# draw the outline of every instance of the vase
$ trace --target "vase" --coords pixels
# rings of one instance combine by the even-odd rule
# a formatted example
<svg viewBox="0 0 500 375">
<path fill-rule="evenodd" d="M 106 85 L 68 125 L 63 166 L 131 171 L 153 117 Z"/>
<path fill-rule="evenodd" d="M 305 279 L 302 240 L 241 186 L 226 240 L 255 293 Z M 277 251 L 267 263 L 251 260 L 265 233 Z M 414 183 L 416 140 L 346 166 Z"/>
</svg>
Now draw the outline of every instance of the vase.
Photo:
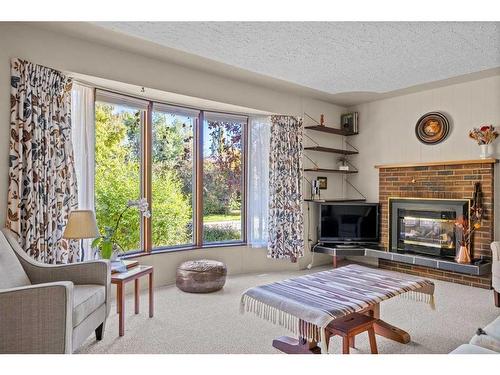
<svg viewBox="0 0 500 375">
<path fill-rule="evenodd" d="M 457 263 L 464 264 L 470 264 L 471 262 L 470 254 L 468 249 L 467 246 L 460 246 L 458 253 L 455 259 Z"/>
<path fill-rule="evenodd" d="M 480 147 L 480 158 L 482 159 L 486 159 L 491 157 L 492 156 L 491 145 L 489 144 L 481 144 Z"/>
</svg>

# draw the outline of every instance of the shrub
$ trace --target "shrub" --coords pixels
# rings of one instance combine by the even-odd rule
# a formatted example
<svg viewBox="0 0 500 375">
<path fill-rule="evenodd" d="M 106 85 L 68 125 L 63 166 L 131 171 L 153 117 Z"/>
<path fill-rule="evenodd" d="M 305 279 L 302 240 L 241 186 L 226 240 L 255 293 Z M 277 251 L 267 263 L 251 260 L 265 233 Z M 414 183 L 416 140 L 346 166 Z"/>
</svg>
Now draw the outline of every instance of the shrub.
<svg viewBox="0 0 500 375">
<path fill-rule="evenodd" d="M 226 241 L 237 240 L 241 239 L 241 231 L 235 228 L 230 224 L 223 225 L 204 226 L 204 232 L 203 230 L 204 241 L 209 242 L 219 242 Z"/>
</svg>

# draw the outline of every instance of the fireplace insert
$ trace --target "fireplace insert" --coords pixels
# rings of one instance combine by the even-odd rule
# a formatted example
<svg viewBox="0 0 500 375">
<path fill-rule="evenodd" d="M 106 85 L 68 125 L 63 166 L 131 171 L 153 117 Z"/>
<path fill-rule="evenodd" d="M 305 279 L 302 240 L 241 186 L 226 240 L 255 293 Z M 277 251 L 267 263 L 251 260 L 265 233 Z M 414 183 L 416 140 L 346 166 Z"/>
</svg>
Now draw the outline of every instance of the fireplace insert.
<svg viewBox="0 0 500 375">
<path fill-rule="evenodd" d="M 454 223 L 456 219 L 456 213 L 453 211 L 411 210 L 403 209 L 398 209 L 398 230 L 397 245 L 398 249 L 438 256 L 455 256 L 456 244 Z"/>
<path fill-rule="evenodd" d="M 413 199 L 412 199 L 398 198 L 389 200 L 389 235 L 390 251 L 422 254 L 447 258 L 455 257 L 458 246 L 458 240 L 455 234 L 455 220 L 461 216 L 467 217 L 469 210 L 469 200 Z"/>
</svg>

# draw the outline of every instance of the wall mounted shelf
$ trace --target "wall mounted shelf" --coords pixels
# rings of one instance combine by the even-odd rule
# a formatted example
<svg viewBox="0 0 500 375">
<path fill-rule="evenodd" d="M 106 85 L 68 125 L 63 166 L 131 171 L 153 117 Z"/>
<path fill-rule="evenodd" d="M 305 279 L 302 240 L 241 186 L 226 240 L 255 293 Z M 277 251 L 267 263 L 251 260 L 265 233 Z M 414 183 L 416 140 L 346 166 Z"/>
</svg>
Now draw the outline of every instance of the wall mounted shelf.
<svg viewBox="0 0 500 375">
<path fill-rule="evenodd" d="M 317 125 L 304 126 L 305 131 L 304 135 L 315 144 L 304 147 L 304 151 L 308 151 L 319 152 L 329 154 L 338 154 L 343 156 L 339 158 L 343 165 L 350 165 L 353 169 L 346 170 L 335 168 L 321 168 L 318 164 L 316 160 L 311 159 L 305 152 L 303 156 L 312 162 L 313 166 L 308 166 L 302 171 L 313 173 L 337 174 L 342 176 L 343 185 L 352 187 L 362 198 L 323 199 L 304 199 L 305 202 L 319 203 L 336 202 L 362 202 L 366 201 L 366 197 L 348 180 L 348 175 L 359 173 L 357 168 L 347 160 L 348 156 L 359 154 L 359 151 L 344 138 L 342 142 L 344 146 L 341 148 L 326 147 L 322 145 L 308 135 L 308 131 L 338 135 L 344 137 L 359 134 L 356 132 L 347 131 L 340 127 L 331 127 L 323 125 L 323 115 L 321 115 L 321 120 L 318 121 L 306 113 L 304 114 Z M 306 181 L 312 183 L 304 177 Z"/>
<path fill-rule="evenodd" d="M 305 202 L 322 203 L 337 203 L 360 202 L 364 202 L 367 200 L 365 199 L 359 198 L 361 199 L 344 199 L 341 198 L 337 199 L 315 199 L 317 200 L 311 199 L 304 199 Z"/>
<path fill-rule="evenodd" d="M 320 146 L 312 146 L 310 147 L 305 147 L 304 150 L 315 151 L 320 152 L 331 153 L 347 155 L 354 155 L 359 153 L 360 152 L 331 148 Z"/>
<path fill-rule="evenodd" d="M 316 168 L 318 169 L 311 168 L 307 168 L 303 170 L 306 172 L 313 172 L 332 173 L 352 174 L 357 173 L 359 172 L 356 170 L 346 170 L 334 169 Z"/>
<path fill-rule="evenodd" d="M 345 130 L 338 128 L 329 127 L 325 126 L 316 125 L 314 126 L 306 126 L 305 128 L 306 130 L 310 130 L 333 134 L 345 136 L 350 136 L 358 134 L 359 133 L 354 133 L 345 131 Z"/>
</svg>

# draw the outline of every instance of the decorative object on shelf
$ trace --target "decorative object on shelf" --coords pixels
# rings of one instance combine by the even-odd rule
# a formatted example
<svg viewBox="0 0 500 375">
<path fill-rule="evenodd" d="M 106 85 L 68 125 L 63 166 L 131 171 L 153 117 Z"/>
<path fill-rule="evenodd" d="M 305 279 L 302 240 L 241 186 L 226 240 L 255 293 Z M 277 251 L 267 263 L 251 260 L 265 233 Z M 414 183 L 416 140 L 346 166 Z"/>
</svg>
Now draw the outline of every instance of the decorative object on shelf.
<svg viewBox="0 0 500 375">
<path fill-rule="evenodd" d="M 325 126 L 324 119 L 324 114 L 321 114 L 320 117 L 320 121 L 319 125 L 321 126 Z"/>
<path fill-rule="evenodd" d="M 474 192 L 469 213 L 469 222 L 462 217 L 455 224 L 457 227 L 457 233 L 461 236 L 460 243 L 460 247 L 457 254 L 456 259 L 457 262 L 463 264 L 471 264 L 471 244 L 473 232 L 481 227 L 481 223 L 483 215 L 482 198 L 481 186 L 479 182 L 474 183 Z"/>
<path fill-rule="evenodd" d="M 358 132 L 358 112 L 352 112 L 350 113 L 342 114 L 341 117 L 341 129 L 345 131 L 346 133 L 357 134 Z"/>
<path fill-rule="evenodd" d="M 126 206 L 119 215 L 114 227 L 105 226 L 104 230 L 104 234 L 95 239 L 92 243 L 92 248 L 98 248 L 101 258 L 106 259 L 116 260 L 119 251 L 124 251 L 123 247 L 118 242 L 116 239 L 116 234 L 123 216 L 130 208 L 137 208 L 142 215 L 142 216 L 147 218 L 151 216 L 148 203 L 145 197 L 137 200 L 129 200 Z"/>
<path fill-rule="evenodd" d="M 474 192 L 471 204 L 470 213 L 471 220 L 474 222 L 481 222 L 483 216 L 482 195 L 481 186 L 480 182 L 476 182 L 474 185 Z"/>
<path fill-rule="evenodd" d="M 464 245 L 460 245 L 457 255 L 455 259 L 458 262 L 456 263 L 465 264 L 470 264 L 471 262 L 471 258 L 469 253 L 469 249 Z"/>
<path fill-rule="evenodd" d="M 348 158 L 344 156 L 337 158 L 338 164 L 338 169 L 342 171 L 349 171 L 350 169 L 349 165 Z"/>
<path fill-rule="evenodd" d="M 92 210 L 74 210 L 70 212 L 68 221 L 63 234 L 63 238 L 68 239 L 76 240 L 80 240 L 81 252 L 81 260 L 83 261 L 85 258 L 83 243 L 83 240 L 86 239 L 96 238 L 100 236 L 99 229 L 98 231 L 95 215 Z"/>
<path fill-rule="evenodd" d="M 327 177 L 318 176 L 317 179 L 317 180 L 319 184 L 319 189 L 323 190 L 327 189 Z"/>
<path fill-rule="evenodd" d="M 450 128 L 449 122 L 447 118 L 444 113 L 438 112 L 429 112 L 420 117 L 416 124 L 415 131 L 417 137 L 419 141 L 425 144 L 430 145 L 434 145 L 439 143 L 445 140 L 449 133 Z"/>
<path fill-rule="evenodd" d="M 492 154 L 491 145 L 496 138 L 498 137 L 498 133 L 492 125 L 483 125 L 478 128 L 473 128 L 469 133 L 469 137 L 477 142 L 480 147 L 481 151 L 480 156 L 481 159 L 485 159 L 490 158 Z"/>
<path fill-rule="evenodd" d="M 318 180 L 316 179 L 312 181 L 311 192 L 312 200 L 317 200 L 321 199 L 320 194 L 320 185 Z"/>
</svg>

